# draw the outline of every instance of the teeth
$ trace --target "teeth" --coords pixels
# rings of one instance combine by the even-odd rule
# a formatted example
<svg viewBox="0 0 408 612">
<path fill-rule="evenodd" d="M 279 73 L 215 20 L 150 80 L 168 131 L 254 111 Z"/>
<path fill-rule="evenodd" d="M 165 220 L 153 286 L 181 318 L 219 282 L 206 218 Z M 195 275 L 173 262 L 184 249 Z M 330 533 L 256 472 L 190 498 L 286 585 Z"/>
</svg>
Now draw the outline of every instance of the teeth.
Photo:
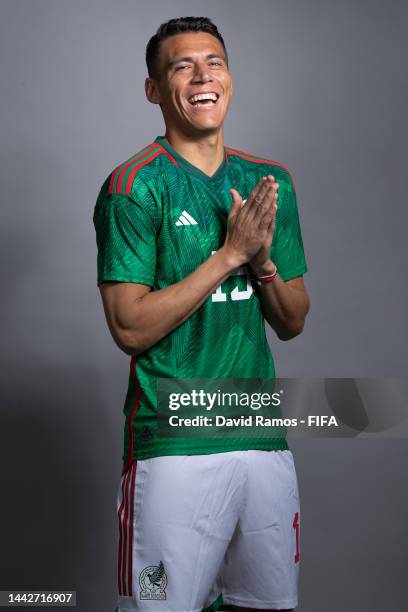
<svg viewBox="0 0 408 612">
<path fill-rule="evenodd" d="M 216 94 L 212 92 L 208 93 L 203 93 L 197 94 L 189 98 L 190 103 L 194 103 L 200 101 L 206 100 L 210 100 L 216 102 L 218 98 L 217 94 Z"/>
</svg>

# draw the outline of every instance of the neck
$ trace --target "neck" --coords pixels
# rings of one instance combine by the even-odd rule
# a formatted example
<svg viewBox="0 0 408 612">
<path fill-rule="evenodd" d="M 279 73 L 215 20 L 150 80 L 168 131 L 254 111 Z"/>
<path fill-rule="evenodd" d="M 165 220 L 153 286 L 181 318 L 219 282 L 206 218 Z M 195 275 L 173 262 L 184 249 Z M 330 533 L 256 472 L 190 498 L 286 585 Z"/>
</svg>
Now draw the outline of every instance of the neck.
<svg viewBox="0 0 408 612">
<path fill-rule="evenodd" d="M 213 175 L 222 163 L 224 158 L 224 137 L 223 128 L 215 133 L 204 136 L 200 138 L 194 137 L 190 137 L 170 129 L 167 126 L 165 137 L 176 152 L 183 156 L 186 160 L 209 176 Z"/>
</svg>

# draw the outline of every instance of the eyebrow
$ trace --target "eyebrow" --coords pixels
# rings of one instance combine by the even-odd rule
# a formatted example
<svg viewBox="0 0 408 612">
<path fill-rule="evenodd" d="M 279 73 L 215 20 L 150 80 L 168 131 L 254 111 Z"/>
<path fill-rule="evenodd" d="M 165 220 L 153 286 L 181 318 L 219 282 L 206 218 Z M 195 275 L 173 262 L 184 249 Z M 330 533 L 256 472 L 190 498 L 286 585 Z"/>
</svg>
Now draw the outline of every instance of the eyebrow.
<svg viewBox="0 0 408 612">
<path fill-rule="evenodd" d="M 183 57 L 174 59 L 174 60 L 168 62 L 168 67 L 171 67 L 178 63 L 183 62 L 183 61 L 192 63 L 194 62 L 194 58 L 190 56 L 185 56 Z M 213 53 L 208 55 L 207 54 L 206 59 L 220 59 L 224 61 L 226 61 L 226 57 L 222 55 Z"/>
</svg>

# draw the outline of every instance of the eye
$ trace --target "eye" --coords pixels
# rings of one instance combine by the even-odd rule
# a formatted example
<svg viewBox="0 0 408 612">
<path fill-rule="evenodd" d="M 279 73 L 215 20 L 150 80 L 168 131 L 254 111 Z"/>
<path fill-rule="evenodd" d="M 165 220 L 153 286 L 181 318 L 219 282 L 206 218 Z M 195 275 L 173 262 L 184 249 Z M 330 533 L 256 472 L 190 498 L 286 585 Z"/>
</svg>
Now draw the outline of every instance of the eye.
<svg viewBox="0 0 408 612">
<path fill-rule="evenodd" d="M 181 71 L 186 69 L 190 66 L 186 65 L 180 65 L 175 68 L 176 71 Z"/>
<path fill-rule="evenodd" d="M 210 62 L 211 67 L 212 66 L 222 66 L 222 62 L 220 61 L 214 61 L 216 60 Z"/>
</svg>

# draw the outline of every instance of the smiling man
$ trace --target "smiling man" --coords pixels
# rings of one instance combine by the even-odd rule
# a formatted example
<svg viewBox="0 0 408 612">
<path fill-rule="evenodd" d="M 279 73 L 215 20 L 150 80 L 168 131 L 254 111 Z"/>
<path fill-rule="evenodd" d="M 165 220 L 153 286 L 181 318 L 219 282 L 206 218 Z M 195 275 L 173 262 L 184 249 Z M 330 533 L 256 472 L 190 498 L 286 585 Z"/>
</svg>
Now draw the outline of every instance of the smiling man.
<svg viewBox="0 0 408 612">
<path fill-rule="evenodd" d="M 288 170 L 278 163 L 224 146 L 224 120 L 234 91 L 224 42 L 216 26 L 207 18 L 186 17 L 163 23 L 147 45 L 146 57 L 148 72 L 144 90 L 149 101 L 160 106 L 166 132 L 112 171 L 101 188 L 94 214 L 98 248 L 98 282 L 109 328 L 118 346 L 131 356 L 129 383 L 124 410 L 126 419 L 122 477 L 118 497 L 119 539 L 118 570 L 119 612 L 147 611 L 198 612 L 265 610 L 292 610 L 297 604 L 300 511 L 297 481 L 292 454 L 284 438 L 269 437 L 181 438 L 160 436 L 157 429 L 157 382 L 161 379 L 212 379 L 239 378 L 275 379 L 274 363 L 265 333 L 265 319 L 282 341 L 301 333 L 310 303 L 301 277 L 306 269 L 294 187 Z"/>
</svg>

